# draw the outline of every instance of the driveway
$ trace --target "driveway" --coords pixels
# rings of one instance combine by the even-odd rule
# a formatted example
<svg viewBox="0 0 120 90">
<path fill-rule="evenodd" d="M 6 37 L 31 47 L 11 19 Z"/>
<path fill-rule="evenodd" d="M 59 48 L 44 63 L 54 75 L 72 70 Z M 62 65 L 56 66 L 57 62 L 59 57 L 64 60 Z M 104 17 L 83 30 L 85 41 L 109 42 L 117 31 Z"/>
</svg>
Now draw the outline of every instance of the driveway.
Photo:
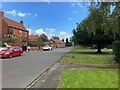
<svg viewBox="0 0 120 90">
<path fill-rule="evenodd" d="M 41 74 L 48 68 L 58 60 L 66 53 L 72 49 L 73 48 L 62 48 L 58 49 L 54 49 L 51 51 L 33 51 L 32 53 L 32 51 L 28 53 L 24 53 L 23 56 L 19 57 L 15 57 L 11 59 L 2 59 L 2 87 L 5 88 L 25 88 L 27 86 L 35 79 Z"/>
</svg>

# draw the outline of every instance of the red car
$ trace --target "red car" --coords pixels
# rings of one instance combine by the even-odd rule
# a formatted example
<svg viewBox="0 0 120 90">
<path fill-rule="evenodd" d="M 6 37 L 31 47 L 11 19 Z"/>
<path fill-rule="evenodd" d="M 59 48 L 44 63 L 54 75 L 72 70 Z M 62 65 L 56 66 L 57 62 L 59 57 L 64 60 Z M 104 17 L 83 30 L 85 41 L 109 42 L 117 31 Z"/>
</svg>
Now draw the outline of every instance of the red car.
<svg viewBox="0 0 120 90">
<path fill-rule="evenodd" d="M 21 56 L 23 52 L 22 48 L 21 48 L 17 46 L 15 47 L 9 47 L 5 48 L 1 51 L 0 52 L 0 58 L 11 58 L 15 56 Z"/>
</svg>

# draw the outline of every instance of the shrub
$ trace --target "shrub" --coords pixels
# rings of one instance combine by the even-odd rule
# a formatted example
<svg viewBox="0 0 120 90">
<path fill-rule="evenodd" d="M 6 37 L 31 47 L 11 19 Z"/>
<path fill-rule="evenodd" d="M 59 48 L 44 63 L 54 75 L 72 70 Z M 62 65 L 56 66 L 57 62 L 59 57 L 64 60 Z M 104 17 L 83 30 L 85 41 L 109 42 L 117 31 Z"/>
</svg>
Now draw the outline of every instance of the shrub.
<svg viewBox="0 0 120 90">
<path fill-rule="evenodd" d="M 4 44 L 0 45 L 3 47 L 6 47 L 6 45 Z"/>
<path fill-rule="evenodd" d="M 114 58 L 113 58 L 115 62 L 120 63 L 120 41 L 114 41 L 112 45 L 113 50 Z"/>
<path fill-rule="evenodd" d="M 72 43 L 70 42 L 66 43 L 65 42 L 65 46 L 72 46 Z"/>
<path fill-rule="evenodd" d="M 14 42 L 17 40 L 15 39 L 14 39 L 10 37 L 9 38 L 5 38 L 3 39 L 3 43 Z"/>
</svg>

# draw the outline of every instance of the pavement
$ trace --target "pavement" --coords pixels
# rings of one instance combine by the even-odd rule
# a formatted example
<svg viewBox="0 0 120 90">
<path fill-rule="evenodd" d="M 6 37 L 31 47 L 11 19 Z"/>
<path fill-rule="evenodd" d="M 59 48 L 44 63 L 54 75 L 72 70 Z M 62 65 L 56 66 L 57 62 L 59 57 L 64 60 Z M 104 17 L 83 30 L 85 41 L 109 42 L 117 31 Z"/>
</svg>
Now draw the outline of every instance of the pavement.
<svg viewBox="0 0 120 90">
<path fill-rule="evenodd" d="M 66 53 L 70 51 L 73 48 L 62 48 L 58 49 L 54 49 L 51 51 L 35 51 L 27 53 L 24 53 L 23 56 L 19 57 L 15 57 L 11 59 L 2 59 L 2 88 L 24 88 L 26 87 L 44 72 L 52 66 L 56 62 Z"/>
</svg>

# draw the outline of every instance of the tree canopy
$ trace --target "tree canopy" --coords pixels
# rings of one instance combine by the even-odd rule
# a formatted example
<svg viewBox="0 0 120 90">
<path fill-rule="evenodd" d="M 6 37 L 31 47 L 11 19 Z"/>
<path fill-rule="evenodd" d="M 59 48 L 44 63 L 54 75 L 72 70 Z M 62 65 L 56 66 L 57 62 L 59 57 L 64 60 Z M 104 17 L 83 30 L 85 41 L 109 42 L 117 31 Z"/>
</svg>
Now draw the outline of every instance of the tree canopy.
<svg viewBox="0 0 120 90">
<path fill-rule="evenodd" d="M 48 41 L 48 38 L 45 34 L 41 34 L 38 39 L 39 40 L 40 40 L 44 42 Z"/>
<path fill-rule="evenodd" d="M 100 2 L 98 3 L 92 3 L 89 8 L 89 13 L 88 17 L 84 19 L 81 23 L 77 23 L 77 27 L 73 30 L 73 34 L 74 34 L 72 38 L 74 42 L 74 43 L 79 44 L 96 44 L 98 51 L 97 49 L 97 53 L 101 53 L 101 45 L 104 44 L 110 44 L 115 40 L 120 40 L 120 30 L 118 28 L 118 7 L 119 3 L 117 2 Z"/>
<path fill-rule="evenodd" d="M 57 36 L 52 36 L 53 39 L 59 39 L 57 40 L 61 39 Z"/>
</svg>

